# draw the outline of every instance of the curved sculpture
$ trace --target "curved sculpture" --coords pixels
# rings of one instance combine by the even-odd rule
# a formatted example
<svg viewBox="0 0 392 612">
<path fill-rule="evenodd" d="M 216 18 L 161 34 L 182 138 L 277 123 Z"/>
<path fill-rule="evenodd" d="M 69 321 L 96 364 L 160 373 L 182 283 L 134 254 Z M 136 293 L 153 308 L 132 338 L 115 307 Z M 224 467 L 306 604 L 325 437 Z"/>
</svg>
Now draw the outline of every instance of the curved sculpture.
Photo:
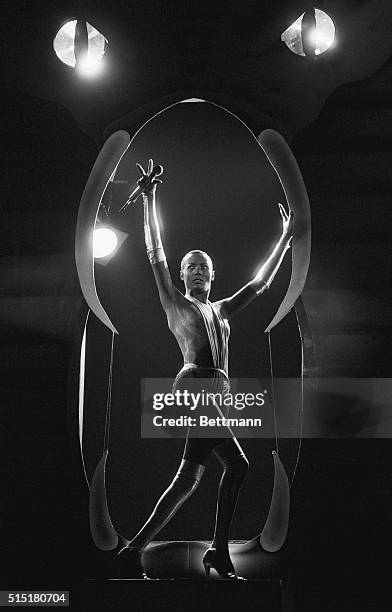
<svg viewBox="0 0 392 612">
<path fill-rule="evenodd" d="M 97 548 L 103 551 L 112 550 L 117 546 L 118 540 L 118 535 L 113 526 L 110 516 L 107 502 L 106 489 L 106 465 L 108 454 L 108 449 L 103 454 L 96 468 L 90 484 L 89 507 L 89 511 L 90 529 L 93 541 Z"/>
<path fill-rule="evenodd" d="M 285 140 L 278 132 L 269 129 L 264 131 L 259 135 L 258 140 L 277 175 L 282 186 L 289 208 L 294 211 L 294 234 L 292 246 L 292 271 L 288 289 L 275 315 L 264 332 L 270 332 L 290 311 L 300 296 L 305 284 L 310 260 L 311 238 L 311 218 L 309 200 L 300 170 L 294 156 Z M 269 552 L 277 552 L 283 545 L 286 539 L 288 530 L 290 506 L 290 484 L 284 467 L 276 449 L 273 453 L 274 467 L 274 482 L 269 513 L 262 532 L 259 537 L 260 543 L 263 549 Z M 297 464 L 299 456 L 300 441 L 297 456 Z"/>
<path fill-rule="evenodd" d="M 294 212 L 294 236 L 292 244 L 292 274 L 287 292 L 277 312 L 265 331 L 268 332 L 276 326 L 290 311 L 301 294 L 305 284 L 310 260 L 311 233 L 309 200 L 299 167 L 294 156 L 285 140 L 278 132 L 269 129 L 264 131 L 259 135 L 258 140 L 277 175 L 284 191 L 288 205 Z"/>
<path fill-rule="evenodd" d="M 90 530 L 94 543 L 98 549 L 105 551 L 114 549 L 117 545 L 118 541 L 118 535 L 112 524 L 108 507 L 106 489 L 106 465 L 108 454 L 108 423 L 106 423 L 105 428 L 104 450 L 102 456 L 97 465 L 90 482 L 88 478 L 84 461 L 83 446 L 84 397 L 84 385 L 86 350 L 86 334 L 90 311 L 88 311 L 85 322 L 80 353 L 79 368 L 79 402 L 78 411 L 79 433 L 79 444 L 83 469 L 87 484 L 89 488 L 89 514 Z"/>
<path fill-rule="evenodd" d="M 300 171 L 291 150 L 282 136 L 274 130 L 264 130 L 257 140 L 253 133 L 241 120 L 236 117 L 249 131 L 263 150 L 278 177 L 290 208 L 294 210 L 296 235 L 292 247 L 293 264 L 291 278 L 287 292 L 277 312 L 266 330 L 272 329 L 287 315 L 300 295 L 305 283 L 310 257 L 310 215 L 309 202 Z M 113 332 L 118 333 L 100 302 L 95 287 L 93 254 L 91 244 L 91 230 L 94 226 L 101 197 L 111 176 L 119 163 L 130 142 L 129 134 L 124 131 L 119 131 L 110 136 L 98 157 L 84 191 L 79 212 L 76 245 L 76 254 L 79 278 L 86 301 L 98 318 Z M 276 449 L 273 453 L 274 469 L 274 484 L 268 516 L 262 533 L 248 543 L 240 546 L 238 552 L 245 552 L 251 543 L 253 547 L 256 543 L 268 552 L 276 552 L 280 550 L 286 539 L 288 528 L 290 504 L 290 487 L 287 475 Z M 118 537 L 110 518 L 106 496 L 105 471 L 108 452 L 107 447 L 95 470 L 90 487 L 90 528 L 95 545 L 102 550 L 112 550 L 117 545 Z M 158 115 L 155 115 L 145 123 L 148 123 Z"/>
<path fill-rule="evenodd" d="M 273 450 L 274 472 L 274 484 L 270 507 L 267 519 L 262 532 L 259 538 L 262 548 L 268 552 L 276 552 L 280 550 L 286 540 L 288 529 L 290 505 L 290 488 L 288 478 L 286 472 L 277 452 Z"/>
<path fill-rule="evenodd" d="M 97 294 L 94 275 L 93 238 L 93 232 L 98 211 L 102 197 L 110 178 L 118 165 L 130 142 L 129 134 L 122 130 L 110 136 L 101 150 L 93 167 L 82 196 L 77 220 L 75 244 L 75 256 L 80 285 L 84 296 L 88 305 L 101 322 L 113 332 L 118 333 L 102 305 Z"/>
</svg>

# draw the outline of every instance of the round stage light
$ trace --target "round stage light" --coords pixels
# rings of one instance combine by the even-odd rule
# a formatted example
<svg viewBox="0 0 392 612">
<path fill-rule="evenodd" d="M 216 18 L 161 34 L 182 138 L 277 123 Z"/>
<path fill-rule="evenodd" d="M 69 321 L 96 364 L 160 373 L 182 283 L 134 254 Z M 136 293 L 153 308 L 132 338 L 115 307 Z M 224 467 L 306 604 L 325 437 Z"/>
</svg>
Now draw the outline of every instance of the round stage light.
<svg viewBox="0 0 392 612">
<path fill-rule="evenodd" d="M 320 9 L 314 8 L 312 11 L 315 25 L 305 33 L 304 31 L 303 22 L 305 15 L 311 14 L 310 12 L 304 13 L 281 34 L 281 39 L 292 52 L 298 55 L 305 56 L 307 55 L 316 56 L 320 55 L 329 49 L 335 40 L 335 26 L 333 21 L 329 15 Z M 304 47 L 304 42 L 306 47 L 311 46 L 312 53 L 305 52 Z"/>
<path fill-rule="evenodd" d="M 118 239 L 115 232 L 108 228 L 100 228 L 95 230 L 94 229 L 93 240 L 93 249 L 94 259 L 103 258 L 111 254 L 117 248 Z"/>
<path fill-rule="evenodd" d="M 85 57 L 78 61 L 77 66 L 77 70 L 80 75 L 87 77 L 91 77 L 97 75 L 102 69 L 102 64 L 100 61 L 96 61 L 87 54 Z"/>
<path fill-rule="evenodd" d="M 101 67 L 101 61 L 105 53 L 108 43 L 107 39 L 95 28 L 88 22 L 72 20 L 64 24 L 58 31 L 54 39 L 53 44 L 54 49 L 57 56 L 63 63 L 73 68 L 78 68 L 78 72 L 85 76 L 91 76 L 99 71 Z M 80 36 L 80 29 L 84 35 Z"/>
<path fill-rule="evenodd" d="M 315 55 L 319 55 L 325 52 L 333 44 L 335 37 L 335 26 L 331 18 L 323 11 L 315 8 L 315 13 L 316 25 L 310 33 L 310 39 L 314 47 Z"/>
</svg>

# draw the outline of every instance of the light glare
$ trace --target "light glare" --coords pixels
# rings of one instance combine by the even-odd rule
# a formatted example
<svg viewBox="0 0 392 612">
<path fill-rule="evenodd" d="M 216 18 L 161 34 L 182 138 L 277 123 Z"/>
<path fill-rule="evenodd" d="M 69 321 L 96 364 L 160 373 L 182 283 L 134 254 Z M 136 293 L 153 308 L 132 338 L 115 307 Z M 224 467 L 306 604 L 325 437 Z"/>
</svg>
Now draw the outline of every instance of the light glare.
<svg viewBox="0 0 392 612">
<path fill-rule="evenodd" d="M 75 47 L 75 40 L 77 20 L 73 20 L 64 24 L 59 30 L 54 38 L 53 45 L 57 57 L 65 64 L 73 68 L 77 67 L 79 72 L 85 76 L 90 76 L 97 73 L 100 68 L 100 63 L 105 53 L 108 42 L 106 38 L 95 28 L 87 22 L 85 22 L 87 33 L 87 54 L 86 58 L 76 62 Z"/>
<path fill-rule="evenodd" d="M 331 18 L 322 10 L 315 8 L 314 13 L 316 25 L 307 35 L 307 39 L 313 47 L 315 56 L 322 54 L 333 44 L 335 37 L 335 27 Z M 294 54 L 305 56 L 306 54 L 303 47 L 303 40 L 302 23 L 305 12 L 282 33 L 281 39 Z"/>
<path fill-rule="evenodd" d="M 114 231 L 108 228 L 100 228 L 95 230 L 94 229 L 93 240 L 93 252 L 94 258 L 101 258 L 105 257 L 109 255 L 116 249 L 118 241 L 117 237 Z"/>
<path fill-rule="evenodd" d="M 86 77 L 93 76 L 101 72 L 103 66 L 101 62 L 96 60 L 89 55 L 91 54 L 87 54 L 87 56 L 79 61 L 77 67 L 77 71 L 82 75 Z"/>
</svg>

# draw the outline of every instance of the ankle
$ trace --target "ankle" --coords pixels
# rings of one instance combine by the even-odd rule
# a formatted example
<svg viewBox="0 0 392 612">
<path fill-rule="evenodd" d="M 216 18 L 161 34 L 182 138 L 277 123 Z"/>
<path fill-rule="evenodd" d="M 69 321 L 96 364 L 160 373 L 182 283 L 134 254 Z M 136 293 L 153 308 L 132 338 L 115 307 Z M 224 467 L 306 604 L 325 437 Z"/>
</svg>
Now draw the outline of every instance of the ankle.
<svg viewBox="0 0 392 612">
<path fill-rule="evenodd" d="M 210 547 L 211 548 L 216 550 L 216 555 L 220 557 L 230 557 L 229 552 L 228 546 L 226 544 L 222 545 L 216 544 L 218 543 L 213 542 Z"/>
</svg>

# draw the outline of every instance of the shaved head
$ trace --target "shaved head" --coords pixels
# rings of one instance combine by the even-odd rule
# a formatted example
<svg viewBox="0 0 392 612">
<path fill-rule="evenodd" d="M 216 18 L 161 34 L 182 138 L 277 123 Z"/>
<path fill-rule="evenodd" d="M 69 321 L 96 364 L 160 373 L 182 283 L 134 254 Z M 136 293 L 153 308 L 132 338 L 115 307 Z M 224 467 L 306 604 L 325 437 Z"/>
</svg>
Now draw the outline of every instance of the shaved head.
<svg viewBox="0 0 392 612">
<path fill-rule="evenodd" d="M 183 267 L 188 257 L 194 254 L 202 255 L 203 256 L 207 259 L 211 266 L 211 269 L 213 269 L 213 263 L 211 257 L 205 252 L 201 250 L 193 250 L 189 251 L 186 255 L 185 254 L 181 261 L 181 265 L 180 267 L 183 271 Z"/>
</svg>

